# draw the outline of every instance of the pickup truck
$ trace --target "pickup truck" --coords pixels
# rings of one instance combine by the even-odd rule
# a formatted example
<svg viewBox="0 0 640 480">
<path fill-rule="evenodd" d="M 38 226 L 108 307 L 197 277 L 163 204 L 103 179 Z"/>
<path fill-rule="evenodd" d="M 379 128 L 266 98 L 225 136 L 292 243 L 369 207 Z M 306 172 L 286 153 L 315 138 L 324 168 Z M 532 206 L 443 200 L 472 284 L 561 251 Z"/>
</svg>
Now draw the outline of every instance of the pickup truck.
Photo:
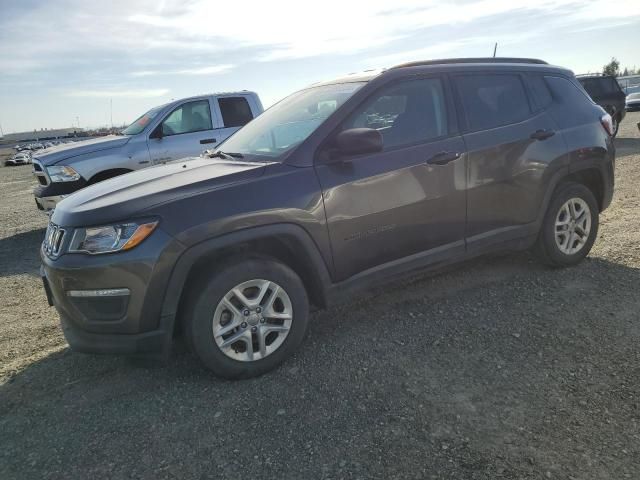
<svg viewBox="0 0 640 480">
<path fill-rule="evenodd" d="M 187 157 L 199 156 L 204 150 L 213 148 L 263 111 L 262 103 L 256 93 L 247 91 L 230 93 L 220 93 L 184 98 L 153 108 L 141 116 L 119 134 L 54 147 L 41 152 L 33 158 L 33 172 L 39 184 L 34 191 L 36 205 L 41 210 L 48 211 L 54 209 L 57 203 L 70 194 L 87 186 L 116 176 L 156 164 L 161 164 Z"/>
</svg>

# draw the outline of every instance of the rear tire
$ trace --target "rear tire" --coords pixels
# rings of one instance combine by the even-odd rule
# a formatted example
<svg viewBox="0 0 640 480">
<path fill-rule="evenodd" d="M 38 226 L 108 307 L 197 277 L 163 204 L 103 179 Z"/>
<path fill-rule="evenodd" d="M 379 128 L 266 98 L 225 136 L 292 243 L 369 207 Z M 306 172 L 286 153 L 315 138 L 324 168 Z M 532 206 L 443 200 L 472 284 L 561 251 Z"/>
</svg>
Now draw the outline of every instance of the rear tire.
<svg viewBox="0 0 640 480">
<path fill-rule="evenodd" d="M 185 336 L 188 344 L 206 366 L 217 375 L 229 379 L 249 378 L 261 375 L 276 367 L 292 354 L 301 344 L 307 330 L 309 309 L 307 293 L 298 275 L 285 265 L 274 260 L 259 258 L 231 263 L 212 274 L 201 278 L 196 284 L 198 289 L 188 301 L 186 312 Z"/>
<path fill-rule="evenodd" d="M 565 267 L 574 265 L 580 262 L 590 251 L 596 238 L 599 224 L 599 209 L 594 194 L 584 185 L 573 182 L 560 184 L 552 198 L 544 218 L 534 250 L 537 256 L 543 263 L 556 267 Z"/>
</svg>

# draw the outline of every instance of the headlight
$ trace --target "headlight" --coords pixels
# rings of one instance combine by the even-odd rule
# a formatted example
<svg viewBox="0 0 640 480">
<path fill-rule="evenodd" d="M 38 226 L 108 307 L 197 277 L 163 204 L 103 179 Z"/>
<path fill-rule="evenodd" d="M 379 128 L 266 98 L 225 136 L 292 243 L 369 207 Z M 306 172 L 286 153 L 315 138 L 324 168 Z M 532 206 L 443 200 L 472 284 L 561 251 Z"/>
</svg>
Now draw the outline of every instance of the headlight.
<svg viewBox="0 0 640 480">
<path fill-rule="evenodd" d="M 50 166 L 52 167 L 47 167 L 47 171 L 52 182 L 63 182 L 76 181 L 80 179 L 80 175 L 72 167 L 66 166 Z"/>
<path fill-rule="evenodd" d="M 75 253 L 83 253 L 98 254 L 130 250 L 139 244 L 153 232 L 159 222 L 156 221 L 146 223 L 141 223 L 133 222 L 95 227 L 82 228 L 76 229 L 68 252 Z"/>
</svg>

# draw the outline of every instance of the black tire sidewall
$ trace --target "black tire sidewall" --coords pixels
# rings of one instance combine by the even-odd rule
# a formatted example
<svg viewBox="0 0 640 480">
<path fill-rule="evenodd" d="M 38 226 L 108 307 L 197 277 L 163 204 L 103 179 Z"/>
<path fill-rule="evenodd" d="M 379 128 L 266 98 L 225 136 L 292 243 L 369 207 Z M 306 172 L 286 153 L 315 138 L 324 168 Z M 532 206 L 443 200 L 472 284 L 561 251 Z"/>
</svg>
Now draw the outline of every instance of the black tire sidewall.
<svg viewBox="0 0 640 480">
<path fill-rule="evenodd" d="M 200 292 L 192 298 L 187 320 L 185 335 L 189 337 L 188 342 L 204 364 L 217 375 L 228 379 L 247 378 L 257 376 L 273 369 L 293 353 L 302 342 L 307 329 L 309 308 L 307 294 L 299 277 L 288 267 L 276 261 L 265 259 L 251 259 L 241 261 L 218 270 L 208 278 L 204 278 Z M 217 345 L 213 337 L 212 324 L 214 313 L 219 302 L 225 294 L 238 284 L 253 279 L 263 279 L 275 282 L 285 290 L 291 300 L 293 312 L 291 328 L 282 345 L 274 352 L 263 359 L 251 362 L 237 361 L 225 355 Z"/>
<path fill-rule="evenodd" d="M 541 237 L 546 255 L 551 264 L 558 266 L 566 266 L 575 265 L 588 255 L 596 239 L 599 225 L 599 210 L 596 199 L 591 191 L 586 186 L 576 183 L 568 183 L 561 186 L 554 195 L 551 201 L 543 222 Z M 559 210 L 563 204 L 571 198 L 580 198 L 586 202 L 590 210 L 591 216 L 591 229 L 587 241 L 581 250 L 574 254 L 568 255 L 562 252 L 556 244 L 555 235 L 555 221 Z"/>
</svg>

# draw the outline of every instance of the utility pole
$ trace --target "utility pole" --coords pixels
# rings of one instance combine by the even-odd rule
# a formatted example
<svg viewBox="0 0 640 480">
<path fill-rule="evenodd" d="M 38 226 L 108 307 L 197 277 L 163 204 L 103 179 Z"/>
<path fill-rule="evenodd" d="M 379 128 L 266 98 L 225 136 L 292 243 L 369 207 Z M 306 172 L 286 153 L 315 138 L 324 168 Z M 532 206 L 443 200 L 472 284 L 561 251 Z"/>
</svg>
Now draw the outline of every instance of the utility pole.
<svg viewBox="0 0 640 480">
<path fill-rule="evenodd" d="M 496 42 L 494 46 L 493 57 L 494 58 L 496 57 L 497 47 L 498 43 Z"/>
<path fill-rule="evenodd" d="M 110 117 L 111 129 L 113 129 L 113 124 L 112 107 L 112 97 L 110 100 Z"/>
<path fill-rule="evenodd" d="M 76 116 L 76 119 L 77 127 L 80 128 L 79 117 L 80 116 Z"/>
</svg>

